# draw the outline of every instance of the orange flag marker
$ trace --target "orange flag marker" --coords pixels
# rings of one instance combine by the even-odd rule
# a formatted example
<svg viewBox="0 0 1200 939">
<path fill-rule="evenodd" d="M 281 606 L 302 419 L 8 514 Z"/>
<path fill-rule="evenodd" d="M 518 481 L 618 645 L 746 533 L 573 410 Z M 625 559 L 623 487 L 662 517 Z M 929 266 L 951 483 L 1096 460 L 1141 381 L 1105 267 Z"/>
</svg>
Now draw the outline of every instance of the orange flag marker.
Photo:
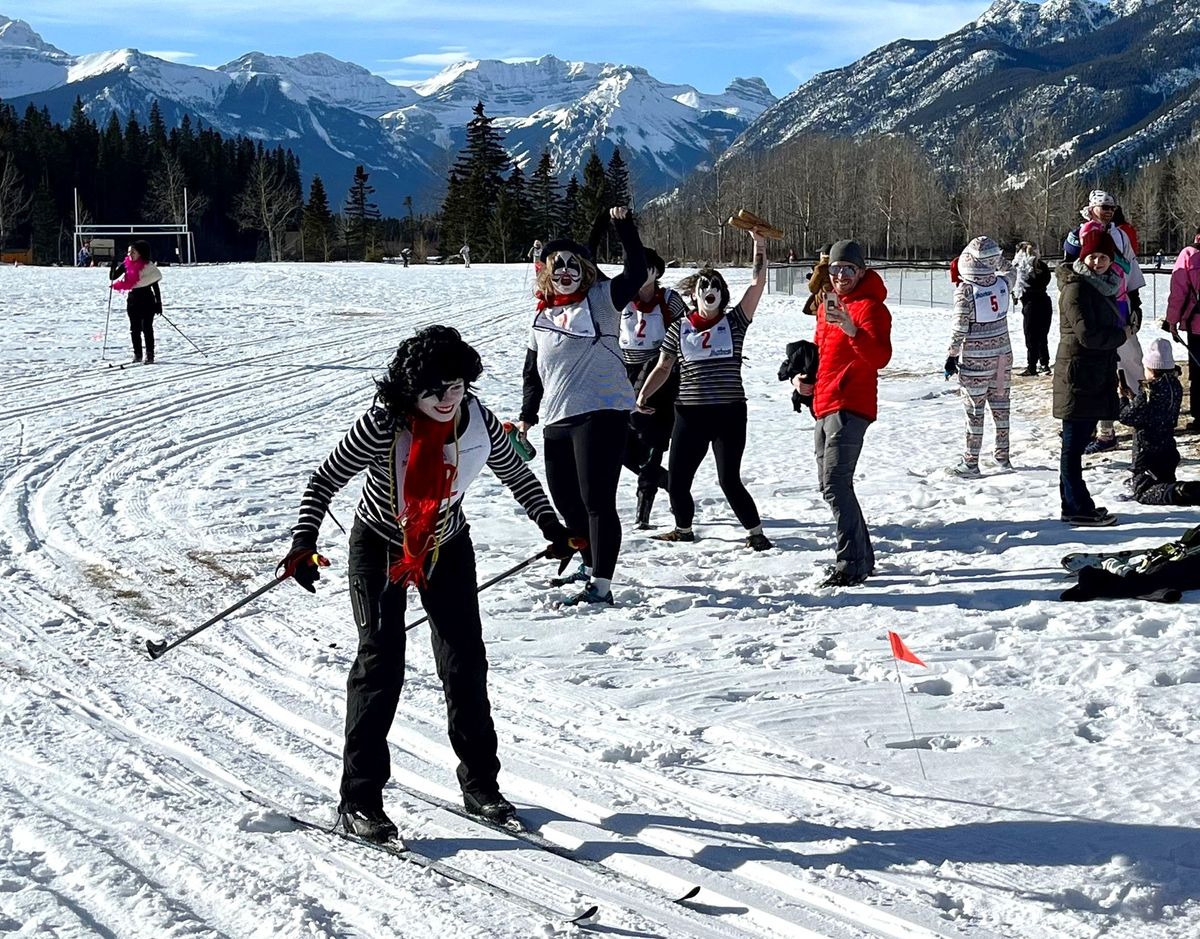
<svg viewBox="0 0 1200 939">
<path fill-rule="evenodd" d="M 893 631 L 888 631 L 888 637 L 890 642 L 892 654 L 897 660 L 904 661 L 919 665 L 923 667 L 927 667 L 925 663 L 913 653 L 911 652 L 897 633 Z"/>
</svg>

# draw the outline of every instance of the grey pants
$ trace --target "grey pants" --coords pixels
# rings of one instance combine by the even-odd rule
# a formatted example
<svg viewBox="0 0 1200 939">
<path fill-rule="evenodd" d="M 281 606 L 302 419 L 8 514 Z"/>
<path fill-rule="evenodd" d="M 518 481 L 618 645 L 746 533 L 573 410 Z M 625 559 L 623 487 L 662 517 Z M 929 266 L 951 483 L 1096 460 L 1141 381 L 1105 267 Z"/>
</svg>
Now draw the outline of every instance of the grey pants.
<svg viewBox="0 0 1200 939">
<path fill-rule="evenodd" d="M 845 411 L 840 411 L 828 415 L 816 422 L 814 439 L 819 483 L 822 496 L 832 508 L 837 531 L 836 570 L 858 577 L 870 575 L 874 567 L 874 554 L 866 524 L 853 487 L 854 474 L 870 421 Z"/>
</svg>

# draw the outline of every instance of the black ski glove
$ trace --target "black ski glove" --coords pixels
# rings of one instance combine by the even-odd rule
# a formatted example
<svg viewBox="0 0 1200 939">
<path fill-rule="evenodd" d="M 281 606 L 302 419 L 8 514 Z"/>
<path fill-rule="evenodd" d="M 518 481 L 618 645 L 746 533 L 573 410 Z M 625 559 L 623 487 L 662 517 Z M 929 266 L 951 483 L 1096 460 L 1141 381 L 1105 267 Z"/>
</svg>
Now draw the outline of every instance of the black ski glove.
<svg viewBox="0 0 1200 939">
<path fill-rule="evenodd" d="M 958 372 L 959 368 L 959 362 L 957 356 L 949 356 L 946 361 L 944 373 L 946 381 L 947 380 Z"/>
<path fill-rule="evenodd" d="M 320 579 L 320 568 L 330 566 L 330 562 L 316 551 L 315 546 L 308 544 L 295 544 L 276 569 L 276 577 L 287 576 L 292 578 L 302 587 L 311 593 L 315 593 L 314 583 Z"/>
</svg>

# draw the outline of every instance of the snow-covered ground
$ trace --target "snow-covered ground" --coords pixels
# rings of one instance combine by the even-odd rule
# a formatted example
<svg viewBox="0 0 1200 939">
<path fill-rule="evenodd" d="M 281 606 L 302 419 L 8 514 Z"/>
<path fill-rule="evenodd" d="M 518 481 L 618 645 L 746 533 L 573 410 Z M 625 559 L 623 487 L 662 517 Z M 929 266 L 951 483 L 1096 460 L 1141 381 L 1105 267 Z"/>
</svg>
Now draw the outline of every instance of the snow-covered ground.
<svg viewBox="0 0 1200 939">
<path fill-rule="evenodd" d="M 1124 452 L 1088 471 L 1093 491 L 1122 518 L 1115 529 L 1070 530 L 1057 521 L 1056 427 L 1048 417 L 1049 380 L 1016 379 L 1013 471 L 966 482 L 946 475 L 962 443 L 962 409 L 941 374 L 950 315 L 907 286 L 894 320 L 895 355 L 882 380 L 880 419 L 868 436 L 857 487 L 876 540 L 880 573 L 859 590 L 818 590 L 819 564 L 831 560 L 831 515 L 814 487 L 811 417 L 795 414 L 775 373 L 786 341 L 812 333 L 798 298 L 767 297 L 746 343 L 751 422 L 745 475 L 777 549 L 750 555 L 707 466 L 697 479 L 699 543 L 671 547 L 627 531 L 612 610 L 560 612 L 548 562 L 482 595 L 505 790 L 534 828 L 612 869 L 610 874 L 553 857 L 389 789 L 387 804 L 413 847 L 567 913 L 599 902 L 597 934 L 644 937 L 1190 937 L 1200 934 L 1199 657 L 1196 593 L 1174 607 L 1135 602 L 1060 604 L 1064 553 L 1167 541 L 1198 521 L 1196 512 L 1123 503 Z M 525 269 L 262 264 L 165 270 L 166 314 L 208 353 L 205 359 L 160 319 L 158 365 L 117 370 L 99 365 L 107 286 L 100 270 L 0 269 L 5 405 L 0 419 L 0 931 L 22 936 L 186 937 L 385 936 L 531 937 L 584 931 L 319 833 L 309 834 L 240 795 L 246 789 L 310 816 L 331 817 L 339 769 L 344 680 L 355 637 L 345 585 L 346 539 L 327 521 L 322 548 L 334 561 L 313 597 L 289 583 L 155 663 L 144 653 L 145 638 L 177 635 L 272 577 L 308 474 L 371 399 L 371 383 L 402 338 L 427 322 L 456 324 L 485 358 L 480 397 L 501 415 L 516 415 L 529 290 Z M 440 693 L 422 626 L 410 638 L 407 684 L 391 738 L 395 777 L 412 791 L 455 796 Z M 482 579 L 537 551 L 538 532 L 494 478 L 485 475 L 467 498 Z M 885 637 L 895 629 L 930 667 L 903 666 L 905 700 Z M 108 358 L 128 359 L 124 310 L 113 309 Z M 684 907 L 660 899 L 694 885 L 702 892 Z M 357 491 L 338 497 L 335 513 L 348 524 Z M 620 505 L 631 518 L 635 482 L 624 477 Z M 910 706 L 918 749 L 911 746 L 903 701 Z"/>
</svg>

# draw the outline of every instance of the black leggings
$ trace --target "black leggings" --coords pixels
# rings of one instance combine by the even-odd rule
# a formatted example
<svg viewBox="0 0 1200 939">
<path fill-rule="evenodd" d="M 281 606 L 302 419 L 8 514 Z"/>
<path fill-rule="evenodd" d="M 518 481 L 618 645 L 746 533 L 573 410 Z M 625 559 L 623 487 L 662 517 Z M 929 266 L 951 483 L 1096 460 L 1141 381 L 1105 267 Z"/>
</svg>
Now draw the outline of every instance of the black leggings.
<svg viewBox="0 0 1200 939">
<path fill-rule="evenodd" d="M 1039 364 L 1045 367 L 1049 365 L 1048 337 L 1052 319 L 1052 307 L 1048 297 L 1039 296 L 1035 299 L 1022 300 L 1023 328 L 1027 351 L 1027 364 L 1030 369 L 1035 369 Z"/>
<path fill-rule="evenodd" d="M 674 416 L 674 406 L 679 384 L 678 371 L 676 368 L 647 403 L 654 408 L 654 413 L 648 415 L 634 411 L 630 417 L 630 428 L 625 453 L 624 466 L 638 476 L 637 492 L 641 495 L 654 496 L 658 489 L 668 489 L 668 473 L 662 467 L 662 462 L 670 440 Z M 626 366 L 635 394 L 639 392 L 646 378 L 656 363 L 655 359 L 643 364 Z"/>
<path fill-rule="evenodd" d="M 391 772 L 387 736 L 396 712 L 403 682 L 406 639 L 404 624 L 407 589 L 388 580 L 389 543 L 357 518 L 351 532 L 348 570 L 351 601 L 358 633 L 358 650 L 347 680 L 347 706 L 341 795 L 342 809 L 382 807 L 382 792 Z M 443 686 L 447 711 L 449 740 L 460 761 L 457 772 L 462 791 L 483 795 L 495 794 L 500 764 L 487 690 L 487 662 L 477 599 L 474 549 L 467 529 L 445 543 L 420 595 L 427 614 L 436 669 Z"/>
<path fill-rule="evenodd" d="M 554 503 L 571 534 L 588 538 L 588 547 L 580 553 L 597 578 L 612 579 L 622 540 L 622 529 L 616 506 L 616 497 L 628 429 L 628 414 L 623 411 L 603 409 L 547 425 L 543 434 L 547 486 Z"/>
<path fill-rule="evenodd" d="M 677 527 L 689 528 L 693 523 L 695 508 L 691 490 L 695 475 L 711 443 L 720 486 L 740 523 L 748 530 L 758 526 L 761 520 L 754 501 L 746 489 L 740 477 L 741 462 L 746 443 L 747 407 L 745 401 L 714 405 L 677 405 L 670 447 L 669 472 L 670 503 Z"/>
<path fill-rule="evenodd" d="M 153 361 L 155 353 L 155 344 L 153 326 L 153 322 L 155 314 L 154 310 L 127 310 L 130 323 L 131 341 L 135 359 L 140 361 L 143 357 L 143 344 L 142 337 L 145 336 L 145 357 Z"/>
</svg>

